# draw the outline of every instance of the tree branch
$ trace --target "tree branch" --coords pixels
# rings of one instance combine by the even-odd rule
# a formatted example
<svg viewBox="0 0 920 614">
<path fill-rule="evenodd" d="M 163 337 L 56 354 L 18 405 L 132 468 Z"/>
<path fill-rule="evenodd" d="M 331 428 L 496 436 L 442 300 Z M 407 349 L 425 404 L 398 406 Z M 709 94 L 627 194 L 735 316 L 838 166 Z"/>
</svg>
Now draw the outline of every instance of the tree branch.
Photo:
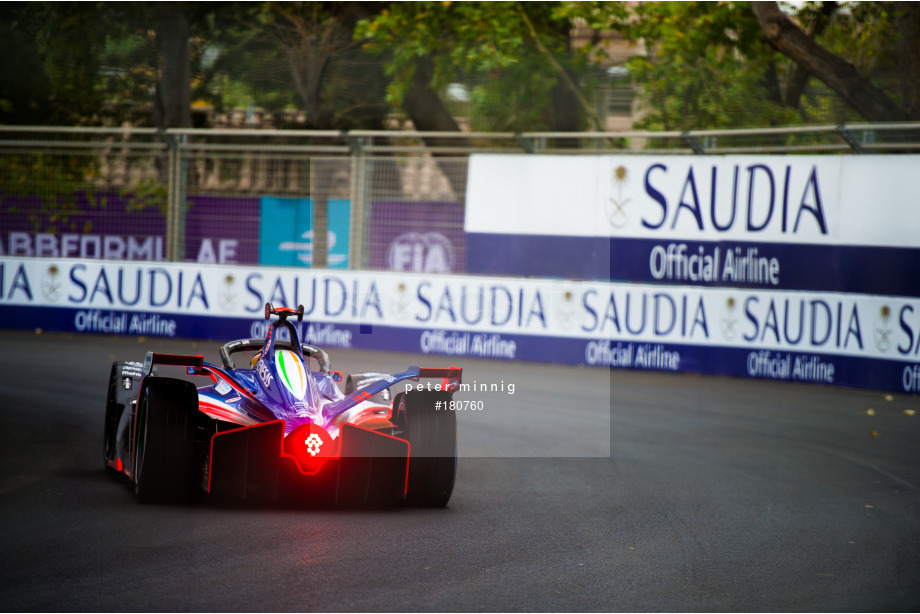
<svg viewBox="0 0 920 614">
<path fill-rule="evenodd" d="M 445 107 L 437 92 L 431 88 L 431 66 L 428 56 L 419 58 L 414 72 L 412 84 L 406 93 L 403 103 L 403 107 L 412 121 L 416 130 L 423 132 L 460 132 L 461 128 Z M 434 156 L 449 182 L 454 193 L 462 194 L 466 184 L 466 171 L 451 172 L 450 164 L 442 164 L 440 160 L 442 156 L 435 154 Z M 441 139 L 430 137 L 421 137 L 428 147 L 449 146 L 455 144 L 449 139 Z"/>
<path fill-rule="evenodd" d="M 776 2 L 751 2 L 752 9 L 769 44 L 801 66 L 811 74 L 822 81 L 869 121 L 899 121 L 907 119 L 907 113 L 882 91 L 859 74 L 853 65 L 832 53 L 808 36 L 781 12 Z"/>
<path fill-rule="evenodd" d="M 808 71 L 798 63 L 786 90 L 785 105 L 795 109 L 799 107 L 800 101 L 809 77 Z M 825 30 L 838 6 L 838 2 L 823 2 L 819 13 L 808 27 L 807 34 L 813 39 L 821 35 Z"/>
<path fill-rule="evenodd" d="M 920 4 L 913 2 L 899 2 L 894 2 L 895 12 L 895 22 L 899 36 L 898 43 L 899 69 L 901 77 L 902 93 L 905 108 L 911 119 L 920 120 Z"/>
<path fill-rule="evenodd" d="M 542 54 L 553 67 L 575 97 L 579 104 L 595 126 L 595 129 L 600 132 L 606 132 L 606 125 L 598 115 L 591 105 L 585 98 L 580 90 L 572 80 L 565 69 L 545 47 L 540 40 L 535 28 L 520 3 L 517 3 L 517 8 L 527 29 L 531 37 L 534 41 L 538 51 Z"/>
</svg>

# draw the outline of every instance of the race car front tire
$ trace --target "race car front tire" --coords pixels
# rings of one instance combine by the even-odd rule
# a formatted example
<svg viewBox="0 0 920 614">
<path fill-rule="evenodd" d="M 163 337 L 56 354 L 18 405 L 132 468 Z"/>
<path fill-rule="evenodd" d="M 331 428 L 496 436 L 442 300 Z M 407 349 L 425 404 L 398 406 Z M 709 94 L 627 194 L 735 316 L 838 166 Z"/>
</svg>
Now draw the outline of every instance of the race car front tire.
<svg viewBox="0 0 920 614">
<path fill-rule="evenodd" d="M 398 395 L 394 402 L 397 427 L 405 430 L 402 436 L 410 442 L 408 479 L 405 505 L 416 507 L 446 507 L 454 487 L 457 465 L 457 430 L 455 413 L 448 408 L 452 394 L 442 391 L 412 391 Z"/>
<path fill-rule="evenodd" d="M 198 408 L 197 390 L 191 382 L 172 378 L 148 377 L 144 381 L 139 400 L 134 474 L 135 490 L 139 500 L 144 503 L 182 502 L 189 500 L 195 492 L 198 474 L 195 459 L 195 420 Z"/>
</svg>

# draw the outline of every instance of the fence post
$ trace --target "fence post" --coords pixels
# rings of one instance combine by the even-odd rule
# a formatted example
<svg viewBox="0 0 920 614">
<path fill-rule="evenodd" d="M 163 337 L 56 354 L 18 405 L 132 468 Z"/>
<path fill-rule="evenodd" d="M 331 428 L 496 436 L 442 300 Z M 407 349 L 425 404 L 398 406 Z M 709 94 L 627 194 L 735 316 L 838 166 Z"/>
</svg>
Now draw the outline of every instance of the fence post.
<svg viewBox="0 0 920 614">
<path fill-rule="evenodd" d="M 186 197 L 188 159 L 183 154 L 183 146 L 187 140 L 187 134 L 174 135 L 167 132 L 164 137 L 168 150 L 167 196 L 167 260 L 175 262 L 183 262 L 185 258 L 185 221 L 187 208 Z"/>
<path fill-rule="evenodd" d="M 704 144 L 694 135 L 690 131 L 686 131 L 680 134 L 682 139 L 693 151 L 697 155 L 706 155 L 706 150 Z"/>
<path fill-rule="evenodd" d="M 846 124 L 841 124 L 837 126 L 837 131 L 846 142 L 850 146 L 854 153 L 858 154 L 863 153 L 862 147 L 859 141 L 853 133 L 847 128 Z M 865 131 L 863 131 L 863 135 L 865 136 Z"/>
<path fill-rule="evenodd" d="M 352 151 L 352 191 L 350 202 L 349 269 L 364 269 L 364 223 L 365 219 L 367 191 L 367 180 L 370 170 L 371 160 L 363 155 L 364 137 L 350 137 L 349 141 Z"/>
</svg>

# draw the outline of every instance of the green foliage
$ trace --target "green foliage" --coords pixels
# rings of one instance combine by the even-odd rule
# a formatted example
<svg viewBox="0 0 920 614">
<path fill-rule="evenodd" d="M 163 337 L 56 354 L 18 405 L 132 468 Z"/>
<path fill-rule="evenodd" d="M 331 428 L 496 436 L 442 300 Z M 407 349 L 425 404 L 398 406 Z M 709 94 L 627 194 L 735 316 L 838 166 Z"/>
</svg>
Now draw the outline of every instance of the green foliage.
<svg viewBox="0 0 920 614">
<path fill-rule="evenodd" d="M 894 17 L 895 5 L 891 2 L 848 2 L 834 13 L 833 28 L 829 28 L 820 40 L 830 51 L 843 55 L 862 72 L 873 73 L 877 70 L 888 72 L 897 64 L 897 47 L 899 35 L 895 28 Z M 816 2 L 806 2 L 798 12 L 805 21 L 813 20 L 819 9 Z"/>
<path fill-rule="evenodd" d="M 643 116 L 636 127 L 654 130 L 680 130 L 796 123 L 796 113 L 770 97 L 766 87 L 766 71 L 769 65 L 779 61 L 778 55 L 764 43 L 759 25 L 749 8 L 740 2 L 643 3 L 635 8 L 635 18 L 621 25 L 624 33 L 632 39 L 646 41 L 646 54 L 632 58 L 627 65 L 635 81 L 642 88 Z"/>
<path fill-rule="evenodd" d="M 373 19 L 359 21 L 354 35 L 363 41 L 365 49 L 375 54 L 386 54 L 387 58 L 385 70 L 391 81 L 387 89 L 387 101 L 397 107 L 401 105 L 408 89 L 412 84 L 419 61 L 424 58 L 430 60 L 433 68 L 430 85 L 435 89 L 443 89 L 447 84 L 461 79 L 459 75 L 485 73 L 508 66 L 516 61 L 514 51 L 520 48 L 522 41 L 521 34 L 512 32 L 508 25 L 510 19 L 514 17 L 513 7 L 508 3 L 464 2 L 457 3 L 429 2 L 393 3 Z"/>
<path fill-rule="evenodd" d="M 215 76 L 196 91 L 196 97 L 210 103 L 218 110 L 230 108 L 247 108 L 250 104 L 272 112 L 296 107 L 296 93 L 291 81 L 290 68 L 282 52 L 264 32 L 269 26 L 270 18 L 263 3 L 233 3 L 228 7 L 212 16 L 210 23 L 210 35 L 207 45 L 209 52 L 208 72 Z"/>
<path fill-rule="evenodd" d="M 149 208 L 157 208 L 165 219 L 168 208 L 168 188 L 163 182 L 148 178 L 139 180 L 132 185 L 120 191 L 120 195 L 128 200 L 126 211 L 139 211 Z M 193 206 L 192 201 L 186 201 L 187 210 Z"/>
<path fill-rule="evenodd" d="M 800 67 L 768 46 L 748 2 L 663 2 L 638 4 L 630 18 L 612 16 L 608 25 L 647 45 L 645 55 L 632 58 L 627 64 L 638 87 L 643 115 L 636 128 L 674 130 L 802 124 L 812 122 L 842 122 L 862 119 L 846 104 L 815 77 L 810 77 L 802 98 L 787 97 Z M 896 49 L 897 37 L 892 34 L 892 2 L 855 2 L 843 4 L 830 13 L 824 3 L 806 2 L 786 9 L 795 12 L 794 18 L 807 33 L 816 23 L 831 16 L 825 30 L 814 38 L 827 49 L 853 63 L 859 71 L 896 98 L 898 81 Z"/>
<path fill-rule="evenodd" d="M 18 31 L 8 23 L 0 23 L 0 56 L 7 58 L 19 58 L 14 62 L 7 61 L 0 63 L 0 124 L 38 124 L 49 113 L 52 91 L 52 85 L 37 54 L 34 40 L 25 33 Z"/>
<path fill-rule="evenodd" d="M 93 157 L 37 153 L 4 154 L 0 168 L 0 205 L 10 214 L 28 214 L 34 232 L 93 232 L 91 227 L 76 228 L 76 221 L 70 217 L 90 210 L 105 209 L 108 203 L 104 191 L 100 192 L 92 181 L 98 174 L 99 160 Z M 167 187 L 161 182 L 150 179 L 141 179 L 132 185 L 123 187 L 118 193 L 128 201 L 128 211 L 138 211 L 155 206 L 165 217 L 167 206 Z M 20 212 L 10 201 L 33 198 L 38 202 L 36 208 Z M 42 219 L 51 225 L 41 227 Z"/>
<path fill-rule="evenodd" d="M 119 124 L 127 122 L 135 126 L 153 126 L 153 104 L 162 75 L 160 42 L 157 35 L 160 18 L 160 8 L 154 3 L 107 3 L 110 25 L 105 30 L 105 44 L 101 52 L 99 77 L 97 87 L 104 97 L 103 117 L 109 123 Z M 189 24 L 189 69 L 191 80 L 192 101 L 206 101 L 206 94 L 210 89 L 214 74 L 208 70 L 208 42 L 213 36 L 212 12 L 220 10 L 223 3 L 181 3 Z"/>
<path fill-rule="evenodd" d="M 555 75 L 545 70 L 545 60 L 531 53 L 521 55 L 516 63 L 502 70 L 485 77 L 484 82 L 472 87 L 470 94 L 470 114 L 473 129 L 481 131 L 509 131 L 516 132 L 533 131 L 535 127 L 548 125 L 550 120 L 547 116 L 548 109 L 545 104 L 535 104 L 535 101 L 547 101 L 557 81 Z"/>
<path fill-rule="evenodd" d="M 98 87 L 105 99 L 104 115 L 110 122 L 118 124 L 126 121 L 138 126 L 152 126 L 151 107 L 158 76 L 158 49 L 154 27 L 155 17 L 152 10 L 142 10 L 139 5 L 117 16 L 117 25 L 106 32 L 106 42 L 101 54 L 100 62 L 101 66 Z"/>
<path fill-rule="evenodd" d="M 873 83 L 880 88 L 893 99 L 903 104 L 901 97 L 898 46 L 901 34 L 897 31 L 894 21 L 896 6 L 894 2 L 855 2 L 845 4 L 835 12 L 832 25 L 818 40 L 830 51 L 845 58 L 852 63 L 860 74 L 870 77 Z M 839 122 L 864 120 L 837 97 L 828 92 L 820 98 L 830 97 L 830 100 L 812 100 L 813 104 L 828 107 L 828 116 Z M 808 20 L 818 10 L 815 2 L 808 2 L 802 8 L 801 13 Z M 815 84 L 816 93 L 824 91 L 823 84 Z"/>
<path fill-rule="evenodd" d="M 21 213 L 5 202 L 11 197 L 25 198 L 37 196 L 39 205 L 37 210 L 31 209 L 27 212 L 34 231 L 40 231 L 40 220 L 47 218 L 52 225 L 47 231 L 54 232 L 58 229 L 81 231 L 73 226 L 69 215 L 82 212 L 78 195 L 87 188 L 86 176 L 91 169 L 86 160 L 76 156 L 54 156 L 38 153 L 5 156 L 0 167 L 0 201 L 10 214 Z M 105 202 L 91 204 L 104 207 Z"/>
<path fill-rule="evenodd" d="M 260 3 L 232 3 L 212 19 L 212 34 L 208 48 L 215 59 L 208 70 L 217 77 L 212 81 L 209 93 L 202 93 L 201 97 L 213 102 L 218 109 L 227 106 L 244 107 L 251 103 L 270 112 L 300 108 L 307 114 L 307 127 L 345 129 L 358 127 L 379 128 L 388 109 L 384 99 L 385 80 L 381 63 L 368 55 L 352 37 L 354 19 L 350 12 L 353 3 L 290 3 L 264 2 Z"/>
<path fill-rule="evenodd" d="M 391 3 L 253 2 L 180 3 L 190 23 L 192 98 L 220 110 L 254 105 L 271 112 L 297 108 L 307 112 L 307 128 L 379 128 L 388 110 L 400 107 L 420 70 L 434 90 L 443 92 L 449 83 L 463 83 L 470 89 L 470 101 L 453 110 L 470 114 L 474 130 L 551 130 L 561 88 L 570 90 L 569 102 L 583 117 L 592 113 L 602 67 L 610 63 L 599 39 L 573 49 L 570 34 L 576 20 L 597 32 L 614 29 L 646 49 L 627 63 L 642 111 L 637 128 L 677 130 L 859 120 L 848 106 L 812 76 L 801 98 L 784 96 L 799 68 L 768 45 L 747 2 L 591 2 L 395 2 Z M 0 64 L 0 123 L 69 125 L 129 122 L 149 126 L 153 96 L 160 76 L 156 3 L 57 2 L 6 2 L 0 8 L 0 55 L 11 60 Z M 806 31 L 830 15 L 830 21 L 814 38 L 830 51 L 846 59 L 896 101 L 901 95 L 894 2 L 847 2 L 829 12 L 825 2 L 806 2 L 784 5 Z"/>
<path fill-rule="evenodd" d="M 550 128 L 551 93 L 561 76 L 554 60 L 564 69 L 574 81 L 584 80 L 589 71 L 588 55 L 580 51 L 574 52 L 568 48 L 570 20 L 560 9 L 564 3 L 550 2 L 411 2 L 393 3 L 374 18 L 359 22 L 355 34 L 369 51 L 386 57 L 386 72 L 391 80 L 387 90 L 387 101 L 397 108 L 402 104 L 420 66 L 430 67 L 431 76 L 428 85 L 441 92 L 449 83 L 458 82 L 471 85 L 471 122 L 474 129 L 531 130 Z M 538 41 L 529 27 L 528 20 L 533 25 Z"/>
<path fill-rule="evenodd" d="M 102 100 L 96 86 L 100 52 L 104 42 L 105 17 L 104 4 L 96 2 L 24 3 L 9 2 L 0 7 L 0 51 L 6 60 L 0 70 L 0 97 L 5 103 L 0 106 L 0 123 L 77 124 L 87 122 L 100 107 Z"/>
</svg>

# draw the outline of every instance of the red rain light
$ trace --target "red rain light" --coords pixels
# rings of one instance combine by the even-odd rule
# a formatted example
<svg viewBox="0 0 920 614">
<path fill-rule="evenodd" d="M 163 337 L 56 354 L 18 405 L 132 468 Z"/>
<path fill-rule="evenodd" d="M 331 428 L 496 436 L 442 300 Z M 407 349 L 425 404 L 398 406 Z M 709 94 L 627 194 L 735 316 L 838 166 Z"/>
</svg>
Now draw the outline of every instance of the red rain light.
<svg viewBox="0 0 920 614">
<path fill-rule="evenodd" d="M 338 457 L 338 442 L 333 440 L 323 428 L 314 424 L 305 424 L 296 428 L 284 438 L 284 450 L 285 454 L 294 458 L 303 474 L 312 475 L 318 472 L 329 458 Z"/>
</svg>

